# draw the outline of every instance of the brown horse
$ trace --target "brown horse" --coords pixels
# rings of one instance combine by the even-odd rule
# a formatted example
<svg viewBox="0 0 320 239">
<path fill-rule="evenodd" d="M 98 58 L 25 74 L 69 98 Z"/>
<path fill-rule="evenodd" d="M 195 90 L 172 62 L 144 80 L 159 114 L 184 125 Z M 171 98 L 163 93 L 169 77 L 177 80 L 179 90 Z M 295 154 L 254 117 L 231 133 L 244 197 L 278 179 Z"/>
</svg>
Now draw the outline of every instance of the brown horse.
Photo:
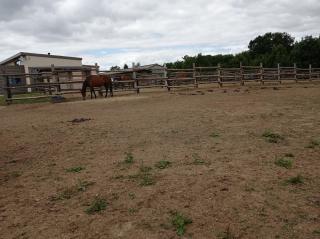
<svg viewBox="0 0 320 239">
<path fill-rule="evenodd" d="M 87 87 L 90 87 L 91 99 L 93 98 L 92 93 L 93 93 L 96 99 L 96 94 L 94 90 L 94 87 L 100 87 L 104 86 L 106 90 L 105 98 L 106 96 L 107 98 L 108 88 L 110 91 L 111 98 L 113 95 L 113 90 L 112 81 L 110 77 L 106 75 L 89 75 L 83 83 L 82 89 L 81 91 L 84 101 L 86 98 L 86 91 Z"/>
</svg>

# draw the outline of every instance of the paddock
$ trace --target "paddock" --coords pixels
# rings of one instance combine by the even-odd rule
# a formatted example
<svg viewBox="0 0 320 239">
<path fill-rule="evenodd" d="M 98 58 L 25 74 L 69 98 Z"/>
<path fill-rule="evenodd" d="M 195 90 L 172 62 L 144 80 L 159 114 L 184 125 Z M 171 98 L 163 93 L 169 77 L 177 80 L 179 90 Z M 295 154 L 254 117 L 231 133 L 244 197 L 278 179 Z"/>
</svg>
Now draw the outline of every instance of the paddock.
<svg viewBox="0 0 320 239">
<path fill-rule="evenodd" d="M 266 238 L 317 238 L 319 234 L 320 143 L 320 85 L 308 82 L 303 84 L 249 85 L 199 88 L 167 90 L 156 92 L 145 91 L 139 94 L 116 95 L 112 98 L 61 103 L 14 104 L 0 107 L 0 159 L 0 236 L 4 238 L 179 238 L 173 220 L 176 212 L 193 221 L 186 224 L 183 238 Z M 103 204 L 92 209 L 92 205 L 98 198 Z M 291 164 L 279 164 L 283 161 Z"/>
</svg>

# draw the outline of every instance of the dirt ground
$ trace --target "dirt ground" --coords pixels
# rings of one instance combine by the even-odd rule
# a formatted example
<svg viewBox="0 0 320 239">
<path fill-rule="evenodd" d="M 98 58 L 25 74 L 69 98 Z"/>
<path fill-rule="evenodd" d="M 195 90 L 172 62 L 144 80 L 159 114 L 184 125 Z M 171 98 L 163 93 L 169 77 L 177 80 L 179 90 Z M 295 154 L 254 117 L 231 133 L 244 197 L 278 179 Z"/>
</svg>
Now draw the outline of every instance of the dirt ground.
<svg viewBox="0 0 320 239">
<path fill-rule="evenodd" d="M 276 87 L 205 89 L 156 93 L 143 93 L 139 96 L 132 95 L 103 99 L 70 102 L 57 104 L 46 103 L 4 106 L 0 108 L 0 238 L 151 238 L 320 238 L 320 85 Z M 178 236 L 176 216 L 181 215 L 179 222 L 184 235 Z M 293 165 L 279 165 L 280 158 Z M 96 201 L 96 208 L 90 207 Z"/>
</svg>

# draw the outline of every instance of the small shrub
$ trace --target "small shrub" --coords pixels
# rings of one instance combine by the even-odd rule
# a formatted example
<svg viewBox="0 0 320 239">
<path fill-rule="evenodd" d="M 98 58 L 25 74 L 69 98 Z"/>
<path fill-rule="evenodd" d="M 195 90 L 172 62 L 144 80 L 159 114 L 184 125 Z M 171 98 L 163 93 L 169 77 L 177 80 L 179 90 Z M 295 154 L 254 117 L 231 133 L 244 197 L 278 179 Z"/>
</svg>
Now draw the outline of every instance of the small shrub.
<svg viewBox="0 0 320 239">
<path fill-rule="evenodd" d="M 74 167 L 66 169 L 67 172 L 76 173 L 78 173 L 85 169 L 85 168 L 80 166 L 78 167 Z"/>
<path fill-rule="evenodd" d="M 292 160 L 284 158 L 280 158 L 281 159 L 277 159 L 275 162 L 276 165 L 282 167 L 286 168 L 287 169 L 291 168 L 292 166 Z"/>
<path fill-rule="evenodd" d="M 287 183 L 289 183 L 293 185 L 303 184 L 304 183 L 303 179 L 301 175 L 297 175 L 296 177 L 293 177 L 287 180 Z"/>
<path fill-rule="evenodd" d="M 192 220 L 182 214 L 178 212 L 173 212 L 171 216 L 172 216 L 171 221 L 172 226 L 174 226 L 176 230 L 177 235 L 180 236 L 184 235 L 185 231 L 186 231 L 186 227 L 187 225 L 192 223 Z"/>
<path fill-rule="evenodd" d="M 155 164 L 155 167 L 159 169 L 163 169 L 168 168 L 171 164 L 171 162 L 170 161 L 162 160 L 158 162 Z"/>
<path fill-rule="evenodd" d="M 268 141 L 266 142 L 273 143 L 278 143 L 282 141 L 283 139 L 284 141 L 284 137 L 279 134 L 271 132 L 272 131 L 266 131 L 261 135 Z"/>
<path fill-rule="evenodd" d="M 99 198 L 97 197 L 92 203 L 89 208 L 88 208 L 84 211 L 88 214 L 93 214 L 97 213 L 106 209 L 107 205 L 107 203 L 105 199 L 101 198 Z"/>
</svg>

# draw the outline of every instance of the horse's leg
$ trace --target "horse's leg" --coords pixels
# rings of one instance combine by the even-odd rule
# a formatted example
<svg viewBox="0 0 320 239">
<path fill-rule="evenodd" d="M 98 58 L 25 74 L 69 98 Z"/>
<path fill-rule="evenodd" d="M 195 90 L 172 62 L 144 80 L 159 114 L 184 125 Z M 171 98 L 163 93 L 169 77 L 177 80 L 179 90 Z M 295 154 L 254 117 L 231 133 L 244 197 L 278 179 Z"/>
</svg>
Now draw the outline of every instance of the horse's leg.
<svg viewBox="0 0 320 239">
<path fill-rule="evenodd" d="M 106 83 L 105 82 L 104 86 L 106 89 L 106 94 L 105 98 L 107 98 L 108 94 L 108 84 Z"/>
<path fill-rule="evenodd" d="M 90 87 L 91 99 L 93 99 L 94 88 L 91 86 Z"/>
<path fill-rule="evenodd" d="M 110 82 L 109 82 L 108 86 L 109 88 L 111 97 L 113 97 L 113 87 L 112 83 L 113 85 L 112 81 Z"/>
</svg>

